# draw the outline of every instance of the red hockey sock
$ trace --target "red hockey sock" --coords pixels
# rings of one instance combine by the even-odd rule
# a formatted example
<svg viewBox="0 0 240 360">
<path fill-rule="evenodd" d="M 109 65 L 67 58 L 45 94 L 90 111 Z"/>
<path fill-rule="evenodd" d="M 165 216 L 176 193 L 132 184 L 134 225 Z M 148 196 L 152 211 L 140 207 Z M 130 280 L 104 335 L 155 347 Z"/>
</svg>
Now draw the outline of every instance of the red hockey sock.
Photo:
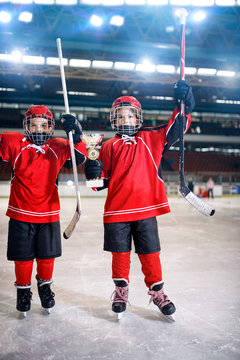
<svg viewBox="0 0 240 360">
<path fill-rule="evenodd" d="M 37 263 L 37 274 L 40 279 L 45 280 L 49 280 L 51 279 L 53 274 L 54 262 L 55 258 L 51 258 L 53 259 L 36 259 Z"/>
<path fill-rule="evenodd" d="M 28 260 L 30 261 L 14 261 L 15 265 L 16 284 L 20 286 L 25 286 L 31 283 L 32 270 L 33 266 L 33 260 Z"/>
<path fill-rule="evenodd" d="M 142 266 L 142 271 L 145 277 L 145 284 L 149 289 L 151 285 L 162 281 L 162 271 L 160 259 L 159 252 L 155 252 L 157 253 L 147 254 L 138 254 L 138 256 L 141 262 Z"/>
<path fill-rule="evenodd" d="M 115 253 L 117 252 L 112 252 L 112 278 L 124 279 L 128 281 L 129 282 L 130 262 L 130 252 L 123 252 Z"/>
</svg>

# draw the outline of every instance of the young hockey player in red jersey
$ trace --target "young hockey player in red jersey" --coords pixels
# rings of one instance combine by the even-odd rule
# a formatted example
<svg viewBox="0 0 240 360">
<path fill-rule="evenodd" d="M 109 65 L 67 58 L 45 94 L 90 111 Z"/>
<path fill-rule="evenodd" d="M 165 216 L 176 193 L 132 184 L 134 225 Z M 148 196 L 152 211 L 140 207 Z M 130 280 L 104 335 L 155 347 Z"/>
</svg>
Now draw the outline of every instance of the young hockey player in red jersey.
<svg viewBox="0 0 240 360">
<path fill-rule="evenodd" d="M 165 315 L 171 317 L 175 310 L 175 306 L 163 292 L 163 283 L 162 272 L 159 254 L 160 246 L 156 216 L 170 212 L 169 206 L 161 173 L 161 159 L 164 154 L 179 138 L 179 116 L 180 101 L 184 99 L 186 108 L 185 131 L 190 127 L 190 114 L 195 104 L 190 85 L 184 81 L 179 81 L 174 88 L 174 94 L 177 106 L 172 115 L 169 123 L 151 128 L 142 128 L 142 119 L 141 106 L 137 99 L 130 96 L 124 96 L 117 99 L 113 102 L 110 115 L 111 126 L 116 132 L 116 136 L 103 144 L 100 151 L 99 160 L 87 160 L 85 167 L 86 178 L 91 179 L 103 176 L 104 186 L 109 188 L 104 211 L 104 250 L 112 252 L 112 277 L 115 284 L 115 289 L 112 300 L 112 310 L 117 313 L 125 311 L 128 298 L 131 242 L 133 238 L 135 249 L 141 263 L 146 285 L 149 290 L 150 299 L 160 310 Z"/>
<path fill-rule="evenodd" d="M 72 168 L 69 140 L 60 138 L 52 138 L 55 122 L 52 113 L 44 105 L 31 106 L 25 114 L 23 123 L 24 135 L 16 132 L 8 132 L 0 134 L 0 160 L 9 162 L 12 167 L 11 189 L 8 208 L 6 215 L 10 217 L 9 224 L 7 258 L 15 262 L 15 268 L 17 295 L 17 310 L 25 313 L 30 310 L 32 294 L 31 289 L 31 279 L 34 259 L 36 258 L 37 266 L 37 278 L 38 291 L 42 307 L 48 309 L 55 305 L 54 294 L 51 290 L 52 277 L 55 258 L 61 256 L 61 242 L 59 216 L 60 208 L 57 179 L 59 171 L 63 167 Z M 72 115 L 63 115 L 63 127 L 66 132 L 73 131 L 74 146 L 77 165 L 81 164 L 86 160 L 87 150 L 80 137 L 82 133 L 81 124 Z"/>
</svg>

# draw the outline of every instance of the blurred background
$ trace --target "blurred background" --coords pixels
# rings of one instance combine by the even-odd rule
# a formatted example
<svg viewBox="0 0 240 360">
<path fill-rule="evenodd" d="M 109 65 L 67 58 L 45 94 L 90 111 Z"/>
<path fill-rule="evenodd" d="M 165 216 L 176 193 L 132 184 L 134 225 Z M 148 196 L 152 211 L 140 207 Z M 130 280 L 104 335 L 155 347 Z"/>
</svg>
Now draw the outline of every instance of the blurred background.
<svg viewBox="0 0 240 360">
<path fill-rule="evenodd" d="M 33 104 L 45 104 L 53 113 L 56 120 L 55 136 L 65 136 L 60 121 L 64 106 L 57 50 L 56 39 L 61 37 L 70 109 L 71 113 L 79 119 L 85 132 L 99 132 L 104 134 L 104 141 L 113 136 L 109 121 L 109 112 L 112 102 L 118 97 L 124 95 L 135 96 L 142 104 L 145 127 L 159 125 L 168 121 L 174 108 L 173 85 L 179 78 L 180 28 L 178 14 L 179 9 L 184 6 L 188 12 L 186 27 L 186 80 L 192 85 L 196 104 L 192 117 L 192 125 L 185 137 L 185 178 L 192 181 L 194 193 L 202 197 L 207 197 L 206 183 L 211 176 L 215 182 L 214 196 L 240 194 L 240 65 L 239 61 L 240 47 L 240 0 L 61 0 L 0 0 L 0 132 L 11 131 L 22 131 L 23 114 Z M 179 146 L 177 142 L 161 161 L 168 195 L 176 195 L 178 191 Z M 1 184 L 9 182 L 11 170 L 8 164 L 0 163 L 0 176 Z M 62 168 L 59 179 L 60 183 L 71 185 L 72 173 Z M 81 183 L 85 180 L 83 166 L 78 169 Z"/>
</svg>

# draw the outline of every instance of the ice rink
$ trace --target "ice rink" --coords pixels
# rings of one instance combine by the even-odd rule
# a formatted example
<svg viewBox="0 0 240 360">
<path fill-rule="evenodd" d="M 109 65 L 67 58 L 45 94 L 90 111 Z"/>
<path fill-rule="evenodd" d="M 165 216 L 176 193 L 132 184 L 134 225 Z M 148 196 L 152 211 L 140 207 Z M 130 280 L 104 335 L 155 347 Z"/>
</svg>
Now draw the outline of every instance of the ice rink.
<svg viewBox="0 0 240 360">
<path fill-rule="evenodd" d="M 172 213 L 158 218 L 159 230 L 162 249 L 161 254 L 165 291 L 176 306 L 176 323 L 170 323 L 163 319 L 155 305 L 148 306 L 149 299 L 137 255 L 133 251 L 131 259 L 129 306 L 123 318 L 119 322 L 111 310 L 110 296 L 114 289 L 111 277 L 111 254 L 102 251 L 103 237 L 102 215 L 105 198 L 82 198 L 82 216 L 72 237 L 67 240 L 63 239 L 63 256 L 57 259 L 55 264 L 53 289 L 55 293 L 56 305 L 49 315 L 41 309 L 37 291 L 35 276 L 35 266 L 32 281 L 33 300 L 31 310 L 24 319 L 15 308 L 16 294 L 13 262 L 6 261 L 8 219 L 5 215 L 8 199 L 0 198 L 1 216 L 0 257 L 0 360 L 77 360 L 82 359 L 147 360 L 227 360 L 240 359 L 240 196 L 210 200 L 216 210 L 216 214 L 210 218 L 199 213 L 181 197 L 169 198 Z M 72 218 L 75 206 L 75 198 L 61 198 L 61 222 L 63 230 Z"/>
</svg>

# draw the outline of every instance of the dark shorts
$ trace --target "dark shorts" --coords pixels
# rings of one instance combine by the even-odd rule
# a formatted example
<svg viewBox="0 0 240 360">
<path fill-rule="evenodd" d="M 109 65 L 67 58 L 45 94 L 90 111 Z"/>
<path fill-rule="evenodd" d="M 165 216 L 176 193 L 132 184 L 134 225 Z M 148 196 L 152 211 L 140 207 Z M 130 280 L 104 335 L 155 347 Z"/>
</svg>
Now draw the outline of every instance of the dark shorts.
<svg viewBox="0 0 240 360">
<path fill-rule="evenodd" d="M 31 223 L 19 221 L 14 219 L 9 219 L 8 239 L 8 243 L 7 256 L 8 260 L 25 261 L 31 260 L 35 258 L 40 259 L 44 259 L 55 258 L 61 256 L 61 240 L 60 225 L 59 221 L 51 223 Z"/>
<path fill-rule="evenodd" d="M 158 232 L 157 219 L 154 217 L 150 218 L 131 222 L 109 223 L 104 223 L 104 250 L 114 252 L 127 252 L 131 251 L 132 238 L 134 243 L 135 248 L 135 252 L 139 254 L 148 254 L 160 251 L 160 242 Z"/>
</svg>

